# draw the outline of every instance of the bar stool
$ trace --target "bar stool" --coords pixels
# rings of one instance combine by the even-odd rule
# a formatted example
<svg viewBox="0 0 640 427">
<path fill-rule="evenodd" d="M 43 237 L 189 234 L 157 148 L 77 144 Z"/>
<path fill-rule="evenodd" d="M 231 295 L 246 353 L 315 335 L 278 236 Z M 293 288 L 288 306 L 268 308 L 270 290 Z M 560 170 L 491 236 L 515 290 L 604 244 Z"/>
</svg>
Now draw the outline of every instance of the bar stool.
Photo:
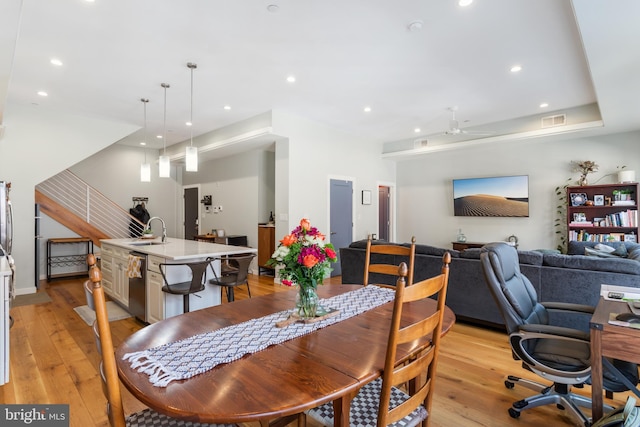
<svg viewBox="0 0 640 427">
<path fill-rule="evenodd" d="M 215 277 L 208 282 L 211 284 L 226 288 L 227 300 L 229 302 L 234 302 L 234 288 L 237 286 L 246 284 L 249 297 L 251 297 L 249 284 L 248 281 L 248 270 L 251 262 L 256 255 L 254 253 L 242 256 L 231 256 L 220 258 L 216 258 L 221 260 L 222 267 L 226 261 L 230 266 L 226 268 L 221 268 L 222 273 L 220 278 L 216 275 L 214 270 Z"/>
<path fill-rule="evenodd" d="M 189 312 L 189 298 L 190 294 L 196 293 L 204 290 L 206 281 L 206 271 L 210 264 L 210 260 L 186 263 L 178 263 L 174 264 L 162 263 L 159 266 L 165 284 L 162 288 L 162 291 L 170 294 L 183 295 L 183 313 Z M 174 277 L 180 277 L 180 281 L 172 283 L 169 281 L 170 271 L 173 273 Z M 187 268 L 191 276 L 189 280 L 185 281 L 182 279 L 185 277 L 184 273 Z"/>
</svg>

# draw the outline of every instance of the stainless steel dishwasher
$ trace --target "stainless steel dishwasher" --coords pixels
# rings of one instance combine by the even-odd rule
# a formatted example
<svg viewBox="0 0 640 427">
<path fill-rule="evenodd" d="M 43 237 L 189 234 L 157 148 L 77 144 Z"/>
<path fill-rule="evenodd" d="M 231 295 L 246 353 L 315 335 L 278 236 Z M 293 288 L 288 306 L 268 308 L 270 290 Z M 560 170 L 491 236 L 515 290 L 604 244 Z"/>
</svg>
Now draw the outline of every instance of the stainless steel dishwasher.
<svg viewBox="0 0 640 427">
<path fill-rule="evenodd" d="M 130 255 L 140 258 L 140 277 L 129 278 L 129 312 L 140 322 L 147 324 L 146 309 L 146 273 L 147 255 L 139 252 L 130 252 Z"/>
</svg>

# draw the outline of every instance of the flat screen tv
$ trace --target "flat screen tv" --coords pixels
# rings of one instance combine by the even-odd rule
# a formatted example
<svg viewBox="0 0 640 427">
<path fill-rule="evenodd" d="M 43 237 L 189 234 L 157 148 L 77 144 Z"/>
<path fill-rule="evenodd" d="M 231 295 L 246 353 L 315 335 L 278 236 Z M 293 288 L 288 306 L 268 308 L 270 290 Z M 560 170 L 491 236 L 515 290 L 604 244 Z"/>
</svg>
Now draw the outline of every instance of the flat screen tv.
<svg viewBox="0 0 640 427">
<path fill-rule="evenodd" d="M 464 179 L 453 179 L 454 216 L 505 217 L 529 217 L 528 188 L 528 176 L 523 174 L 518 176 L 511 176 Z"/>
</svg>

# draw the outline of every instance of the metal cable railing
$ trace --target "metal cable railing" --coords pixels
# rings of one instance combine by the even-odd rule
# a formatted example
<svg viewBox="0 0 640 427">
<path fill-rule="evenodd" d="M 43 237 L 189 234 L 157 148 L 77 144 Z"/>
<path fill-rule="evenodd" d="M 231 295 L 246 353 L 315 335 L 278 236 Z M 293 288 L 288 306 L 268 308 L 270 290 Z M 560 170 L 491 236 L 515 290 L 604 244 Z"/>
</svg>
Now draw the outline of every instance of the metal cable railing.
<svg viewBox="0 0 640 427">
<path fill-rule="evenodd" d="M 83 181 L 69 170 L 66 170 L 37 185 L 36 189 L 90 224 L 103 232 L 111 238 L 126 238 L 132 235 L 141 235 L 145 225 L 131 215 L 119 206 Z"/>
</svg>

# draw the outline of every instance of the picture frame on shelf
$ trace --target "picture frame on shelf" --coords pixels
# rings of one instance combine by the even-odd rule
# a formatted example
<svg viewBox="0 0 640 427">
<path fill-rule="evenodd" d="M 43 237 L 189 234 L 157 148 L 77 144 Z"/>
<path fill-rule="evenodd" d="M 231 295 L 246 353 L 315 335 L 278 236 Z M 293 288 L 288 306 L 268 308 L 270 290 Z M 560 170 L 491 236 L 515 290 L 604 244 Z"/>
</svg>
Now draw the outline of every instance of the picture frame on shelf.
<svg viewBox="0 0 640 427">
<path fill-rule="evenodd" d="M 570 198 L 572 207 L 573 206 L 581 206 L 585 204 L 587 200 L 587 196 L 586 193 L 570 193 Z"/>
<path fill-rule="evenodd" d="M 594 206 L 604 206 L 605 201 L 604 199 L 604 195 L 594 195 L 594 200 L 593 198 L 594 204 Z"/>
<path fill-rule="evenodd" d="M 586 222 L 586 214 L 584 213 L 574 213 L 573 216 L 573 221 L 576 222 Z"/>
</svg>

